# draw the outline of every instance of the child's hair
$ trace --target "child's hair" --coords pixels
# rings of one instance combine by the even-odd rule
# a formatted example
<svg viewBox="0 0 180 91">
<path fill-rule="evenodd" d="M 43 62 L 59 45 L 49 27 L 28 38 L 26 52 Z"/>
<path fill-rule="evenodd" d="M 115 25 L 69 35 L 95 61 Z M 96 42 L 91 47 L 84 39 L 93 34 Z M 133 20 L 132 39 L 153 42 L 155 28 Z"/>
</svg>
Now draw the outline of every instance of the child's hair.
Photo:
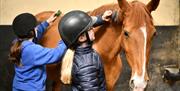
<svg viewBox="0 0 180 91">
<path fill-rule="evenodd" d="M 17 39 L 17 41 L 16 39 L 14 43 L 12 43 L 12 45 L 10 49 L 9 59 L 10 61 L 18 66 L 22 65 L 21 64 L 20 60 L 21 56 L 21 45 L 23 41 L 22 39 Z"/>
<path fill-rule="evenodd" d="M 73 64 L 74 54 L 75 51 L 71 49 L 68 49 L 66 52 L 66 53 L 63 58 L 62 62 L 61 71 L 61 78 L 60 78 L 63 83 L 66 84 L 70 84 L 71 82 L 71 78 L 72 68 Z"/>
<path fill-rule="evenodd" d="M 31 31 L 27 37 L 28 38 L 18 38 L 15 40 L 14 40 L 10 49 L 9 58 L 9 60 L 13 63 L 18 66 L 21 66 L 21 61 L 20 63 L 21 55 L 21 45 L 24 40 L 28 40 L 30 38 L 34 37 L 34 31 Z"/>
</svg>

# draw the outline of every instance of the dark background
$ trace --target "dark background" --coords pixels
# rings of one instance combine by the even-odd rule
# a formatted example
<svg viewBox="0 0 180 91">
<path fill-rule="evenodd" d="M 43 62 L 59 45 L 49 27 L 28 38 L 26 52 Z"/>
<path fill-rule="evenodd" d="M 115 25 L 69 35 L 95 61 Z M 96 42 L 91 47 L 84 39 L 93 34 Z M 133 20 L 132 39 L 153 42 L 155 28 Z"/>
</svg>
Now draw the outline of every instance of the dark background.
<svg viewBox="0 0 180 91">
<path fill-rule="evenodd" d="M 162 76 L 161 72 L 161 68 L 166 65 L 176 65 L 180 66 L 180 27 L 178 26 L 156 26 L 156 27 L 158 34 L 154 39 L 153 42 L 151 53 L 150 61 L 148 69 L 149 74 L 150 78 L 149 87 L 148 85 L 147 91 L 180 91 L 180 81 L 177 81 L 174 85 L 170 85 L 163 81 L 161 76 Z M 7 60 L 10 47 L 12 41 L 15 37 L 15 35 L 13 34 L 11 26 L 7 25 L 3 26 L 4 25 L 0 25 L 0 91 L 11 91 L 12 81 L 14 73 L 13 63 L 12 65 L 8 60 Z M 128 85 L 130 77 L 130 73 L 131 71 L 128 65 L 124 55 L 122 52 L 121 54 L 123 61 L 123 69 L 122 74 L 119 79 L 116 85 L 115 91 L 129 91 L 129 87 Z M 48 91 L 50 91 L 51 86 L 49 85 L 53 82 L 49 81 L 48 80 L 47 88 L 48 86 Z"/>
</svg>

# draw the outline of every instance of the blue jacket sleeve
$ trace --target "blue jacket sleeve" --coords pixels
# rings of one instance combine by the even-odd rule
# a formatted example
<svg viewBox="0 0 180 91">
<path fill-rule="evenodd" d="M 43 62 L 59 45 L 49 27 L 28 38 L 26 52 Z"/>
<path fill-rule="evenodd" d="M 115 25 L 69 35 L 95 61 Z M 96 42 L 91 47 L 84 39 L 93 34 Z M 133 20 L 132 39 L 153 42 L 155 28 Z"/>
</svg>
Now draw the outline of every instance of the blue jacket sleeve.
<svg viewBox="0 0 180 91">
<path fill-rule="evenodd" d="M 105 22 L 102 18 L 102 17 L 103 16 L 99 15 L 95 17 L 97 17 L 97 19 L 94 25 L 92 26 L 95 27 L 96 27 L 104 24 Z"/>
<path fill-rule="evenodd" d="M 45 21 L 41 23 L 36 27 L 37 29 L 36 33 L 36 37 L 39 41 L 40 38 L 42 38 L 43 34 L 49 25 L 50 24 L 46 21 Z"/>
<path fill-rule="evenodd" d="M 39 45 L 36 45 L 36 49 L 34 49 L 34 53 L 33 55 L 35 59 L 34 64 L 35 65 L 42 65 L 49 64 L 57 62 L 62 58 L 65 53 L 65 52 L 67 49 L 67 48 L 63 41 L 61 40 L 56 48 L 45 48 Z"/>
</svg>

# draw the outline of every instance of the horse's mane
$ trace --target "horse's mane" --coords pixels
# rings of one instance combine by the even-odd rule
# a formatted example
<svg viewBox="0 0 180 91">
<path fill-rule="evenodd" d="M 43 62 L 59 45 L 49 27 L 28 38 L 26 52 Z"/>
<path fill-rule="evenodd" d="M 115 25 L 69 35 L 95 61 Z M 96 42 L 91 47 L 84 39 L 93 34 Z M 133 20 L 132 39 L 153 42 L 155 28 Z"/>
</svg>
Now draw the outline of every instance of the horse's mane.
<svg viewBox="0 0 180 91">
<path fill-rule="evenodd" d="M 112 18 L 114 18 L 112 23 L 116 25 L 120 24 L 122 19 L 122 11 L 119 7 L 119 5 L 114 3 L 109 3 L 111 4 L 107 4 L 100 6 L 100 7 L 88 12 L 88 14 L 94 16 L 101 15 L 107 10 L 112 10 L 113 12 L 117 12 L 115 16 L 114 14 L 114 17 Z"/>
<path fill-rule="evenodd" d="M 38 23 L 39 23 L 45 20 L 50 17 L 51 14 L 55 12 L 53 11 L 44 11 L 42 12 L 41 12 L 35 15 L 37 19 Z"/>
<path fill-rule="evenodd" d="M 111 3 L 111 4 L 102 5 L 102 6 L 98 8 L 93 10 L 90 14 L 93 15 L 98 15 L 103 13 L 107 10 L 118 11 L 120 9 L 118 5 L 119 4 L 115 4 Z"/>
<path fill-rule="evenodd" d="M 142 3 L 138 1 L 134 1 L 129 5 L 131 5 L 130 8 L 131 9 L 129 13 L 128 10 L 127 11 L 128 13 L 126 15 L 129 17 L 131 17 L 130 20 L 133 21 L 134 25 L 133 23 L 134 26 L 132 27 L 137 29 L 138 28 L 139 28 L 144 25 L 145 22 L 147 26 L 148 25 L 153 25 L 152 18 L 151 14 L 150 13 L 145 4 Z"/>
<path fill-rule="evenodd" d="M 152 18 L 151 14 L 147 8 L 146 5 L 138 1 L 132 1 L 130 4 L 130 8 L 129 7 L 126 11 L 128 12 L 128 9 L 131 9 L 130 11 L 132 12 L 127 13 L 128 17 L 131 17 L 131 22 L 132 20 L 134 24 L 132 25 L 134 25 L 133 28 L 138 28 L 144 25 L 145 21 L 147 25 L 153 25 Z M 98 8 L 93 10 L 94 11 L 89 11 L 89 14 L 92 15 L 99 15 L 104 13 L 102 12 L 104 12 L 107 10 L 117 11 L 120 12 L 117 14 L 122 14 L 118 16 L 120 16 L 119 19 L 122 19 L 122 16 L 125 17 L 127 16 L 125 15 L 126 16 L 122 15 L 124 14 L 121 9 L 120 9 L 118 4 L 111 3 L 111 4 L 102 5 L 102 6 Z"/>
</svg>

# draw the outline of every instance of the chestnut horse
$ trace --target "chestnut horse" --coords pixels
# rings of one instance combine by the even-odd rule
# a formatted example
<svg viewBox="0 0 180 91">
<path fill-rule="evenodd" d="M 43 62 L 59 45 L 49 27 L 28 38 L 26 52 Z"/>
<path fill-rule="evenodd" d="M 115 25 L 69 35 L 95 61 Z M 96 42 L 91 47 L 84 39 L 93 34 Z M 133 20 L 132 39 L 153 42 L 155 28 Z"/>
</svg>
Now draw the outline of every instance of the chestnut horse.
<svg viewBox="0 0 180 91">
<path fill-rule="evenodd" d="M 129 3 L 125 0 L 118 0 L 118 4 L 112 4 L 104 5 L 88 13 L 91 15 L 97 15 L 101 14 L 106 10 L 118 11 L 117 12 L 117 13 L 114 17 L 111 22 L 105 24 L 95 29 L 95 34 L 96 38 L 93 47 L 100 55 L 102 57 L 104 66 L 107 86 L 107 90 L 109 91 L 113 91 L 115 84 L 119 77 L 122 70 L 122 65 L 120 55 L 119 53 L 123 50 L 125 51 L 126 57 L 129 64 L 132 70 L 130 79 L 129 84 L 133 91 L 144 91 L 148 83 L 149 79 L 147 71 L 147 67 L 149 59 L 151 44 L 151 42 L 153 38 L 153 36 L 156 32 L 152 19 L 151 12 L 155 10 L 159 4 L 159 0 L 152 0 L 146 5 L 140 2 L 136 1 Z M 62 16 L 60 16 L 55 22 L 47 31 L 41 41 L 41 44 L 47 47 L 55 47 L 58 42 L 59 39 L 60 41 L 60 37 L 57 30 L 57 25 L 59 21 Z M 48 77 L 51 77 L 56 83 L 55 87 L 53 88 L 58 89 L 60 83 L 59 78 L 60 69 L 59 64 L 55 64 L 47 66 L 47 71 Z M 52 13 L 53 12 L 43 12 L 36 15 L 37 18 L 40 22 L 47 19 Z"/>
</svg>

